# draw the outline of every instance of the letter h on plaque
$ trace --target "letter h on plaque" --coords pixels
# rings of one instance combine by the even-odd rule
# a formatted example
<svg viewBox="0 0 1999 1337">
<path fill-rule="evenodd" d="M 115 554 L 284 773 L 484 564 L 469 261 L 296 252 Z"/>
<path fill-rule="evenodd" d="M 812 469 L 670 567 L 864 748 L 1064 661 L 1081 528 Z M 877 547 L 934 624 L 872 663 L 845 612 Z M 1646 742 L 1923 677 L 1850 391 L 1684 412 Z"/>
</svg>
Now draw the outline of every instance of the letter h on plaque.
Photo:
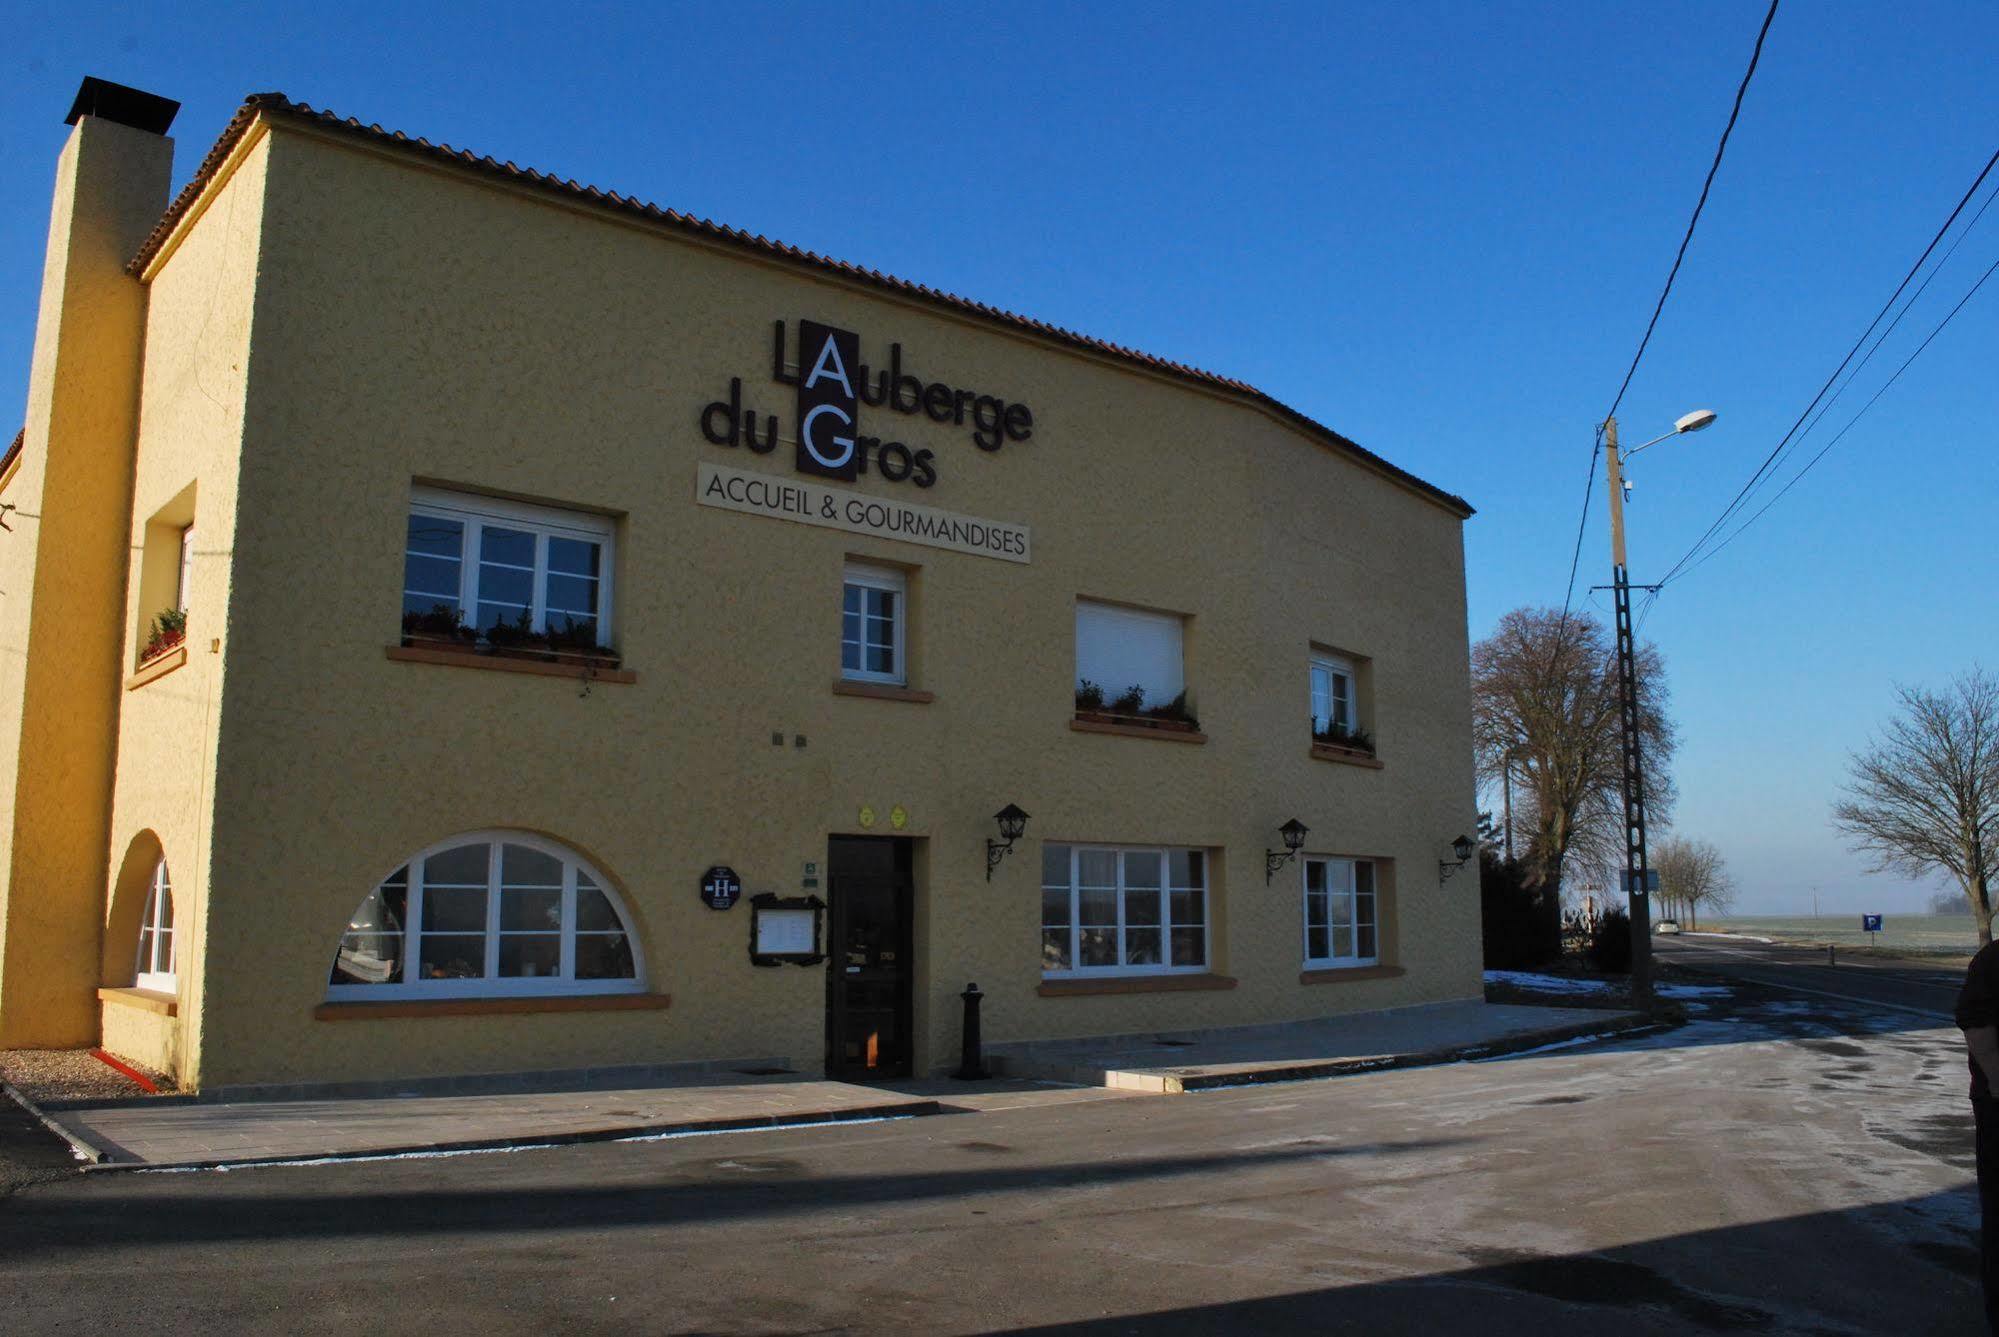
<svg viewBox="0 0 1999 1337">
<path fill-rule="evenodd" d="M 860 471 L 856 441 L 858 399 L 854 379 L 858 366 L 858 334 L 801 320 L 799 374 L 797 396 L 798 427 L 797 470 L 802 473 L 844 480 L 854 480 Z"/>
</svg>

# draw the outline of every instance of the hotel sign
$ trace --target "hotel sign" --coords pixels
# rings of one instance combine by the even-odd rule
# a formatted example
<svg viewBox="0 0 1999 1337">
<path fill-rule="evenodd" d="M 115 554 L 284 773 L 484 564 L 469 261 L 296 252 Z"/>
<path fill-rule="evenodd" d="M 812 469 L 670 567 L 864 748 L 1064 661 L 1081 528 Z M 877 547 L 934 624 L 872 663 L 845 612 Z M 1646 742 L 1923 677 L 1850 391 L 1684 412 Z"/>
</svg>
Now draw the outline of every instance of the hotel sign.
<svg viewBox="0 0 1999 1337">
<path fill-rule="evenodd" d="M 703 461 L 697 470 L 697 501 L 702 505 L 1021 563 L 1030 562 L 1030 535 L 1027 525 L 979 518 L 835 487 L 804 479 L 728 468 Z"/>
<path fill-rule="evenodd" d="M 925 419 L 936 428 L 964 431 L 978 451 L 993 455 L 1009 443 L 1023 443 L 1033 438 L 1033 413 L 1027 405 L 941 381 L 927 382 L 905 369 L 903 345 L 891 343 L 885 365 L 866 365 L 859 334 L 808 320 L 798 320 L 795 354 L 791 346 L 785 321 L 774 322 L 771 380 L 795 390 L 795 414 L 792 421 L 793 466 L 799 473 L 846 482 L 866 475 L 927 490 L 938 482 L 936 451 L 895 438 L 890 414 Z M 780 417 L 746 403 L 742 377 L 730 380 L 728 396 L 705 405 L 698 418 L 703 436 L 710 444 L 768 455 L 780 444 Z M 880 410 L 863 423 L 863 409 Z"/>
</svg>

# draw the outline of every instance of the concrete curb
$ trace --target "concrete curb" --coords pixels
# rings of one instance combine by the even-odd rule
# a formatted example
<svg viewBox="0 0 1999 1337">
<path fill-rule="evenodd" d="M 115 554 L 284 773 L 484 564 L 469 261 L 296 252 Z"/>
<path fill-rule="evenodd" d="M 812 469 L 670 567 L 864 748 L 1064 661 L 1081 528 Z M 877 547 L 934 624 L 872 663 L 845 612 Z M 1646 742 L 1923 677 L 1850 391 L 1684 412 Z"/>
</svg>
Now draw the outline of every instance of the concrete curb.
<svg viewBox="0 0 1999 1337">
<path fill-rule="evenodd" d="M 106 1153 L 92 1143 L 72 1131 L 47 1114 L 39 1105 L 10 1083 L 0 1079 L 0 1090 L 49 1131 L 63 1140 L 83 1162 L 82 1169 L 98 1168 L 107 1159 Z"/>
<path fill-rule="evenodd" d="M 1628 1012 L 1608 1018 L 1522 1032 L 1489 1042 L 1398 1053 L 1308 1060 L 1276 1067 L 1212 1072 L 1153 1072 L 1099 1068 L 1066 1070 L 1074 1083 L 1154 1094 L 1172 1095 L 1231 1087 L 1330 1078 L 1355 1074 L 1494 1058 L 1586 1036 L 1612 1037 L 1655 1028 L 1663 1029 L 1683 1024 L 1686 1015 L 1676 1009 L 1662 1009 L 1652 1014 Z"/>
<path fill-rule="evenodd" d="M 397 1145 L 345 1151 L 257 1157 L 220 1157 L 175 1161 L 110 1160 L 104 1153 L 95 1151 L 95 1162 L 81 1167 L 85 1172 L 103 1173 L 231 1168 L 360 1160 L 405 1155 L 550 1148 L 682 1133 L 708 1133 L 925 1116 L 944 1113 L 939 1100 L 927 1099 L 841 1109 L 715 1119 L 610 1126 L 567 1132 Z M 45 1116 L 38 1117 L 78 1148 L 89 1146 Z"/>
</svg>

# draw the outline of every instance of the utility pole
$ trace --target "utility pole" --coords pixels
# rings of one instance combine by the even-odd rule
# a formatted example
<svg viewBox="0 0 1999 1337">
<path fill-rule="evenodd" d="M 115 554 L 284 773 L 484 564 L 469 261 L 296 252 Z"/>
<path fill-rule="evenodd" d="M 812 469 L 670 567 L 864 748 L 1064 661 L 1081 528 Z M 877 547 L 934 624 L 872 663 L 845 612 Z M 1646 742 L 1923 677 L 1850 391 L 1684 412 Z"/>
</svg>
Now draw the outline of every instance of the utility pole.
<svg viewBox="0 0 1999 1337">
<path fill-rule="evenodd" d="M 1620 454 L 1615 416 L 1604 423 L 1610 505 L 1617 658 L 1620 692 L 1624 814 L 1627 853 L 1626 872 L 1632 952 L 1631 988 L 1634 1006 L 1649 1008 L 1652 1003 L 1652 964 L 1641 746 L 1630 589 L 1627 570 L 1623 504 L 1623 461 Z"/>
<path fill-rule="evenodd" d="M 1513 823 L 1511 799 L 1511 773 L 1513 754 L 1510 748 L 1503 757 L 1504 849 L 1504 857 L 1510 867 L 1513 860 Z"/>
</svg>

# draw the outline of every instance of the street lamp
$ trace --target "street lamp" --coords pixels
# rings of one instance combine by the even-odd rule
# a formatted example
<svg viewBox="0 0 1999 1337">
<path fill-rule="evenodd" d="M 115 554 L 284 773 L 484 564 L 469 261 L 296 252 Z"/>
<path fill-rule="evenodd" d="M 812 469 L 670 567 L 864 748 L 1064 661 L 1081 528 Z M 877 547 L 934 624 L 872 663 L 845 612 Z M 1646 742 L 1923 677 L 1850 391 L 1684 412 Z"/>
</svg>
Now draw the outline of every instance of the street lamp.
<svg viewBox="0 0 1999 1337">
<path fill-rule="evenodd" d="M 1604 425 L 1611 526 L 1621 724 L 1625 836 L 1627 849 L 1626 882 L 1632 943 L 1632 997 L 1636 1006 L 1649 1007 L 1652 1001 L 1652 973 L 1649 900 L 1650 884 L 1645 839 L 1645 818 L 1633 627 L 1624 533 L 1625 463 L 1630 457 L 1673 436 L 1705 429 L 1717 419 L 1713 410 L 1695 410 L 1677 419 L 1672 430 L 1627 452 L 1619 450 L 1616 418 L 1610 416 Z"/>
</svg>

